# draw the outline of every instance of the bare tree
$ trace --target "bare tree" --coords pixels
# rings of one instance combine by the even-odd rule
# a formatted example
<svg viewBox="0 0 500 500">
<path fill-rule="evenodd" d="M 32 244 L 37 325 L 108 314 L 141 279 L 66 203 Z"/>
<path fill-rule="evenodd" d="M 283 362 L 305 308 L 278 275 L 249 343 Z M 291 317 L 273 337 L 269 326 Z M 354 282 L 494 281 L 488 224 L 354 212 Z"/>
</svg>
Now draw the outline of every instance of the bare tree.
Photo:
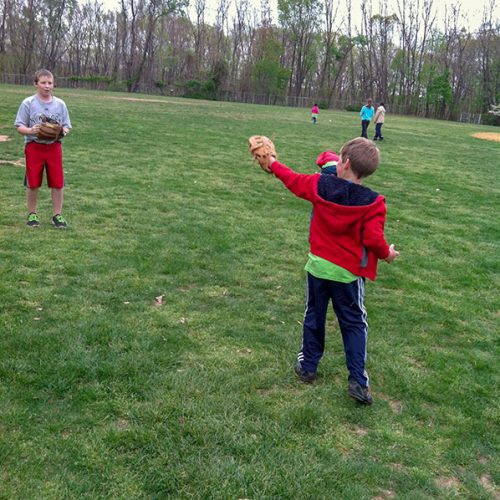
<svg viewBox="0 0 500 500">
<path fill-rule="evenodd" d="M 482 96 L 482 111 L 488 110 L 489 104 L 497 104 L 497 96 L 500 91 L 500 30 L 499 21 L 494 22 L 494 13 L 496 4 L 496 0 L 490 0 L 489 4 L 484 7 L 482 23 L 478 34 L 478 38 L 480 43 L 480 51 L 479 55 L 480 67 L 482 78 L 481 90 Z"/>
<path fill-rule="evenodd" d="M 43 26 L 43 35 L 42 40 L 44 41 L 40 58 L 41 66 L 49 68 L 55 68 L 56 64 L 61 58 L 66 49 L 65 41 L 68 34 L 72 16 L 75 10 L 77 0 L 44 0 L 41 18 L 41 23 Z"/>
<path fill-rule="evenodd" d="M 368 41 L 371 77 L 370 93 L 374 98 L 378 98 L 384 102 L 388 101 L 390 73 L 389 75 L 391 61 L 395 57 L 394 33 L 397 26 L 397 16 L 394 14 L 389 14 L 386 0 L 379 5 L 379 13 L 371 17 L 368 32 Z"/>
<path fill-rule="evenodd" d="M 248 57 L 249 40 L 251 39 L 253 29 L 251 25 L 251 21 L 248 0 L 236 0 L 235 4 L 236 8 L 236 15 L 233 17 L 232 30 L 230 35 L 232 46 L 230 62 L 230 71 L 229 73 L 230 81 L 233 82 L 237 80 L 242 67 L 243 61 L 245 57 Z"/>
<path fill-rule="evenodd" d="M 12 43 L 12 49 L 14 58 L 19 62 L 19 71 L 23 74 L 32 73 L 34 69 L 33 60 L 36 60 L 39 54 L 36 49 L 36 43 L 40 36 L 40 27 L 37 13 L 41 11 L 43 7 L 41 0 L 17 0 L 13 5 L 13 10 L 19 14 L 12 21 L 10 25 L 10 36 Z"/>
<path fill-rule="evenodd" d="M 12 15 L 12 2 L 9 0 L 2 0 L 0 3 L 0 54 L 5 54 L 6 50 L 6 43 L 8 31 L 7 30 L 8 26 L 7 22 L 8 16 Z"/>
<path fill-rule="evenodd" d="M 312 67 L 316 65 L 315 54 L 312 53 L 313 45 L 320 21 L 320 15 L 322 11 L 322 4 L 317 0 L 278 0 L 278 5 L 279 19 L 282 25 L 284 32 L 284 43 L 291 66 L 289 89 L 290 93 L 298 96 L 302 96 L 303 84 Z"/>
<path fill-rule="evenodd" d="M 127 80 L 127 88 L 129 92 L 136 92 L 139 88 L 145 67 L 154 56 L 154 38 L 159 19 L 163 16 L 182 11 L 188 3 L 184 0 L 180 1 L 170 0 L 121 0 L 120 26 L 121 36 L 121 52 L 124 62 L 125 75 Z"/>
<path fill-rule="evenodd" d="M 400 101 L 407 103 L 409 112 L 416 112 L 419 104 L 420 89 L 420 74 L 422 69 L 428 40 L 435 21 L 435 15 L 432 0 L 424 1 L 422 6 L 419 0 L 397 0 L 400 38 L 399 43 L 400 48 L 396 63 L 397 67 L 396 85 L 394 91 L 399 97 Z"/>
<path fill-rule="evenodd" d="M 195 58 L 196 56 L 195 63 L 196 73 L 200 73 L 201 66 L 205 56 L 205 52 L 207 32 L 207 28 L 205 22 L 206 0 L 195 0 L 194 4 L 195 6 L 195 14 L 196 18 L 193 26 L 194 42 Z"/>
</svg>

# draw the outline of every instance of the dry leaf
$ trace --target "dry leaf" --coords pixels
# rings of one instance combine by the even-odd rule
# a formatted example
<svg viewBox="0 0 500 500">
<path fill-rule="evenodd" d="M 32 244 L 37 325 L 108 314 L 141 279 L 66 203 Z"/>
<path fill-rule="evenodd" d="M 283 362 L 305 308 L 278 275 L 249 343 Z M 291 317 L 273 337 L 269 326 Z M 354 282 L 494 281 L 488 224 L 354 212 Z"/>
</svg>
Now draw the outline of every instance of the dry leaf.
<svg viewBox="0 0 500 500">
<path fill-rule="evenodd" d="M 155 296 L 154 305 L 158 307 L 164 305 L 164 295 L 160 295 L 156 297 Z"/>
</svg>

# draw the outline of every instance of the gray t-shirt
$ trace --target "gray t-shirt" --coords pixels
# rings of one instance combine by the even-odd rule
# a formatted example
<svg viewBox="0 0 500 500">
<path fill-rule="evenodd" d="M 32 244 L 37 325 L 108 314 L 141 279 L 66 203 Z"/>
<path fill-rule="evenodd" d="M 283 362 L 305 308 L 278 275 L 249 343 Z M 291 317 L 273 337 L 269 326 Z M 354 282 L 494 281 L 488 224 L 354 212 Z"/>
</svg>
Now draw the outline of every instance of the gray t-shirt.
<svg viewBox="0 0 500 500">
<path fill-rule="evenodd" d="M 37 124 L 41 123 L 43 115 L 58 122 L 65 128 L 70 129 L 71 125 L 68 111 L 65 103 L 63 100 L 53 96 L 51 101 L 46 103 L 39 100 L 35 94 L 23 100 L 18 110 L 15 121 L 15 127 L 22 125 L 30 128 Z M 54 141 L 43 141 L 38 139 L 33 135 L 25 135 L 25 142 L 26 144 L 32 141 L 43 143 L 49 143 Z"/>
</svg>

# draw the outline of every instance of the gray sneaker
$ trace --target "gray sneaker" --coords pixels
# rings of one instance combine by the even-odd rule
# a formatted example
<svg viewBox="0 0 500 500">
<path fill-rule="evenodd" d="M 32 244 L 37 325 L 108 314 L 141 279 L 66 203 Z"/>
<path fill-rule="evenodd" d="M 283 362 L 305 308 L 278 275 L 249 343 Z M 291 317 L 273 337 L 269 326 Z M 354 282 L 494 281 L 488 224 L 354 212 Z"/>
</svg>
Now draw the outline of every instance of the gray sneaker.
<svg viewBox="0 0 500 500">
<path fill-rule="evenodd" d="M 26 224 L 30 227 L 39 227 L 40 225 L 40 223 L 39 218 L 37 214 L 33 212 L 31 212 L 28 216 Z"/>
<path fill-rule="evenodd" d="M 316 373 L 312 372 L 305 371 L 302 367 L 301 363 L 297 360 L 296 364 L 295 365 L 294 370 L 296 374 L 302 382 L 307 383 L 312 383 L 316 378 Z"/>
<path fill-rule="evenodd" d="M 353 379 L 349 380 L 348 393 L 351 397 L 355 399 L 361 403 L 367 405 L 373 404 L 373 399 L 369 391 L 369 388 L 363 386 Z"/>
<path fill-rule="evenodd" d="M 52 224 L 55 228 L 62 229 L 66 229 L 67 227 L 67 223 L 63 216 L 61 214 L 57 214 L 53 216 L 52 220 Z"/>
</svg>

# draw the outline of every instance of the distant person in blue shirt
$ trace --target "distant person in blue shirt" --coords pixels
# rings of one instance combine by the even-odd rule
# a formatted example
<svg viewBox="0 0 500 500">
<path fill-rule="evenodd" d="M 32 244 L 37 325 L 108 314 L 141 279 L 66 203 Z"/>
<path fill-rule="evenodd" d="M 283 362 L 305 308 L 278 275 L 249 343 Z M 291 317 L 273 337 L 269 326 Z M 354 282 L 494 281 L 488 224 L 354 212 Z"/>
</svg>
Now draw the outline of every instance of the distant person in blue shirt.
<svg viewBox="0 0 500 500">
<path fill-rule="evenodd" d="M 367 138 L 367 130 L 370 123 L 374 115 L 375 110 L 372 104 L 372 99 L 368 97 L 366 104 L 362 108 L 360 112 L 362 129 L 361 137 Z"/>
</svg>

